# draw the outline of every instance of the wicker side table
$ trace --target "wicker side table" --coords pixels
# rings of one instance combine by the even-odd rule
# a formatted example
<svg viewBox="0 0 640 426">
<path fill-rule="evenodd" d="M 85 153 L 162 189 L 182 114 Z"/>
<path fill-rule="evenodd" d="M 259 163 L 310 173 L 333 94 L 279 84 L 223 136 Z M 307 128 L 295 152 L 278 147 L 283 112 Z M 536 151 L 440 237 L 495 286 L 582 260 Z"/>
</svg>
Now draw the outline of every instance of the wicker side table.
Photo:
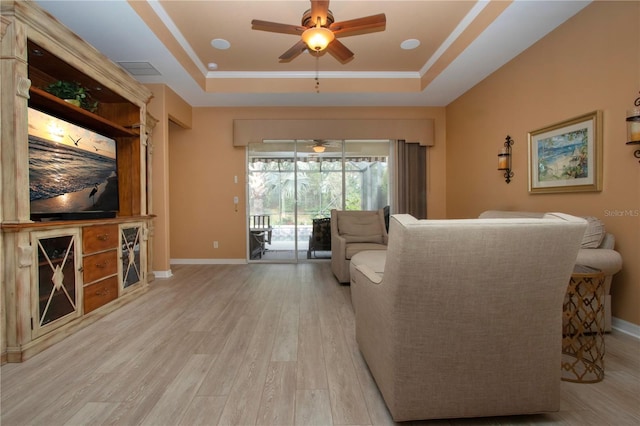
<svg viewBox="0 0 640 426">
<path fill-rule="evenodd" d="M 593 383 L 601 381 L 604 377 L 604 356 L 605 352 L 604 331 L 604 273 L 600 270 L 581 265 L 576 265 L 568 286 L 563 307 L 562 372 L 562 380 L 566 381 L 584 383 Z"/>
</svg>

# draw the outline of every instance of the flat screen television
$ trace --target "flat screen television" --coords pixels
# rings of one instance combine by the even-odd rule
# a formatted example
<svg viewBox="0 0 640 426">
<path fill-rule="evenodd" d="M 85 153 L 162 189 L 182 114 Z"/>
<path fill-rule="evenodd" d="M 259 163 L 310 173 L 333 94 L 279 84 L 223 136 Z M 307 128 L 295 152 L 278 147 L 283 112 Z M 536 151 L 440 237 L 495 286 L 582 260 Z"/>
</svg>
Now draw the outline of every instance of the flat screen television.
<svg viewBox="0 0 640 426">
<path fill-rule="evenodd" d="M 118 185 L 116 155 L 116 143 L 113 139 L 32 108 L 28 109 L 29 171 L 31 219 L 35 221 L 52 220 L 71 220 L 115 217 L 119 207 Z"/>
</svg>

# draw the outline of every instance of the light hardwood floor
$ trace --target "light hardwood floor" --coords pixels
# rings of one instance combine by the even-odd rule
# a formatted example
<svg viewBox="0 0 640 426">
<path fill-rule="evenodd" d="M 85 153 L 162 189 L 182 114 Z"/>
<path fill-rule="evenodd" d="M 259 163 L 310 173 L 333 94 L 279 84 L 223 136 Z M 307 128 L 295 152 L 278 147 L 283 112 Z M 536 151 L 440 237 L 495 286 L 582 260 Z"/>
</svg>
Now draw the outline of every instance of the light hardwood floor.
<svg viewBox="0 0 640 426">
<path fill-rule="evenodd" d="M 327 261 L 298 264 L 276 264 L 177 266 L 171 279 L 153 281 L 150 292 L 22 364 L 5 364 L 1 369 L 1 425 L 18 425 L 272 425 L 360 425 L 393 423 L 355 343 L 354 324 L 349 287 L 336 284 Z M 606 336 L 606 378 L 598 384 L 562 383 L 561 412 L 546 415 L 433 421 L 419 423 L 431 425 L 507 425 L 511 424 L 614 425 L 640 425 L 640 341 L 615 331 Z"/>
</svg>

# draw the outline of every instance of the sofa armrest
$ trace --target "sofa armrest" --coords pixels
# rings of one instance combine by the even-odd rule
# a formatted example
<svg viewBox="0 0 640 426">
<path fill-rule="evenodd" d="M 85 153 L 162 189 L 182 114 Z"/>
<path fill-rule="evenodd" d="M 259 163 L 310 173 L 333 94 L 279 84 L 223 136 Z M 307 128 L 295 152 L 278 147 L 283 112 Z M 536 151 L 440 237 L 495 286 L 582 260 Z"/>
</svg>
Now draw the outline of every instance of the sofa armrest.
<svg viewBox="0 0 640 426">
<path fill-rule="evenodd" d="M 607 276 L 613 275 L 621 270 L 622 266 L 622 259 L 620 254 L 614 250 L 594 248 L 595 249 L 588 248 L 579 250 L 576 260 L 576 264 L 588 266 L 599 269 Z"/>
<path fill-rule="evenodd" d="M 334 234 L 331 236 L 332 242 L 332 246 L 333 248 L 335 243 L 336 253 L 340 253 L 343 254 L 343 258 L 346 251 L 346 246 L 347 242 L 345 238 L 338 234 Z"/>
<path fill-rule="evenodd" d="M 332 250 L 331 261 L 331 268 L 338 281 L 342 283 L 346 283 L 349 282 L 349 262 L 346 258 L 346 247 L 347 243 L 345 238 L 334 232 L 333 225 L 332 223 L 332 229 L 331 244 Z"/>
</svg>

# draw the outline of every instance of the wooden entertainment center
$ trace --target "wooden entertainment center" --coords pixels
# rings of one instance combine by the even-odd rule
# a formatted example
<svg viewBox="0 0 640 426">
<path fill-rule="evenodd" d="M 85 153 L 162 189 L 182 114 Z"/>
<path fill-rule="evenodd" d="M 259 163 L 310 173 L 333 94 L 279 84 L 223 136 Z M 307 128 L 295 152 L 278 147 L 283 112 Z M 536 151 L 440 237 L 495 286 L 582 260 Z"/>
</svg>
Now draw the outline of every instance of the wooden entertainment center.
<svg viewBox="0 0 640 426">
<path fill-rule="evenodd" d="M 1 162 L 0 305 L 2 363 L 23 361 L 126 303 L 148 289 L 150 236 L 152 232 L 152 217 L 149 213 L 148 157 L 150 153 L 150 126 L 155 120 L 147 116 L 147 104 L 152 96 L 149 90 L 31 1 L 3 1 L 0 6 L 1 42 L 0 70 L 1 124 L 0 158 Z M 118 197 L 118 208 L 113 217 L 77 213 L 64 219 L 56 218 L 35 222 L 30 208 L 29 107 L 115 140 Z M 56 81 L 77 82 L 87 89 L 98 104 L 94 112 L 74 105 L 43 90 Z"/>
</svg>

